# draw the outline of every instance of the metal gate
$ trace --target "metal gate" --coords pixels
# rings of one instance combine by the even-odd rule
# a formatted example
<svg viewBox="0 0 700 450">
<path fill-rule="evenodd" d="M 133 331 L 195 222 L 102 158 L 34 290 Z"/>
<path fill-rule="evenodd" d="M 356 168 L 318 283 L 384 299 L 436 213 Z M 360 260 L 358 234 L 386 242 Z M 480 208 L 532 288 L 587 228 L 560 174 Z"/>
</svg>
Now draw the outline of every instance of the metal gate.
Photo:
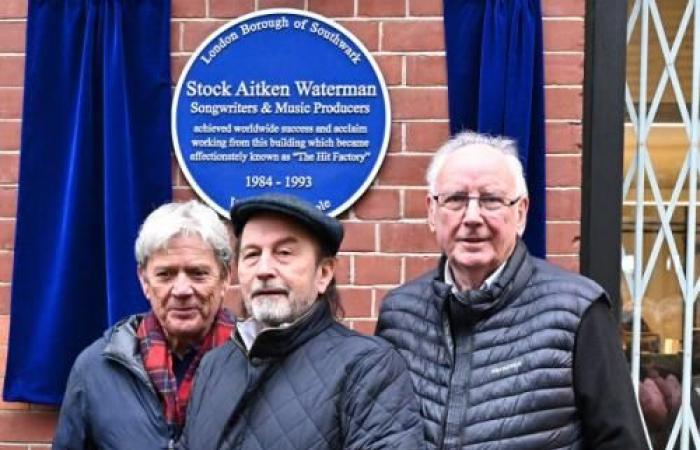
<svg viewBox="0 0 700 450">
<path fill-rule="evenodd" d="M 693 337 L 700 340 L 700 315 L 695 307 L 700 287 L 696 265 L 697 222 L 698 147 L 700 136 L 700 0 L 630 0 L 627 26 L 628 60 L 626 99 L 627 120 L 625 137 L 627 150 L 623 186 L 623 221 L 622 292 L 628 319 L 627 343 L 636 393 L 650 386 L 648 379 L 657 378 L 672 385 L 678 379 L 679 399 L 666 399 L 667 421 L 662 430 L 648 416 L 645 420 L 648 436 L 656 448 L 672 449 L 679 443 L 681 449 L 700 448 L 700 436 L 691 400 L 698 395 L 700 367 L 694 367 L 693 358 L 700 362 L 700 348 L 693 349 Z"/>
</svg>

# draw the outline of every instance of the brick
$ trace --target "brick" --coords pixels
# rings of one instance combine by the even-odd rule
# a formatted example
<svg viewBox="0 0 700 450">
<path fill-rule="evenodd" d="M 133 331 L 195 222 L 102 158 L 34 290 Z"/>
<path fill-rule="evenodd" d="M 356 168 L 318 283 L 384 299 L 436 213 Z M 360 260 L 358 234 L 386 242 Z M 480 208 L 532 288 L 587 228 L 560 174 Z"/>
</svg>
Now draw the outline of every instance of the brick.
<svg viewBox="0 0 700 450">
<path fill-rule="evenodd" d="M 580 153 L 582 148 L 582 127 L 580 123 L 546 122 L 546 144 L 548 153 Z"/>
<path fill-rule="evenodd" d="M 18 179 L 19 169 L 19 155 L 15 154 L 0 154 L 0 183 L 9 183 L 13 184 L 17 183 Z"/>
<path fill-rule="evenodd" d="M 427 216 L 427 200 L 426 202 L 427 189 L 407 189 L 404 193 L 404 218 L 410 218 L 425 219 Z"/>
<path fill-rule="evenodd" d="M 5 402 L 0 397 L 0 411 L 8 411 L 6 410 L 21 411 L 19 410 L 28 411 L 29 409 L 29 404 L 21 402 Z M 4 382 L 4 378 L 0 377 L 0 386 L 2 386 Z M 0 450 L 2 450 L 8 447 L 4 447 L 0 445 Z M 17 450 L 17 447 L 9 447 L 13 450 Z"/>
<path fill-rule="evenodd" d="M 415 279 L 429 271 L 434 269 L 438 266 L 439 256 L 411 256 L 405 258 L 405 273 L 404 280 L 409 281 Z"/>
<path fill-rule="evenodd" d="M 354 0 L 335 0 L 331 1 L 325 0 L 308 0 L 308 9 L 312 11 L 328 17 L 337 17 L 354 16 Z"/>
<path fill-rule="evenodd" d="M 584 57 L 581 52 L 576 54 L 544 54 L 545 76 L 545 84 L 552 85 L 561 85 L 582 84 L 584 72 Z"/>
<path fill-rule="evenodd" d="M 580 87 L 576 88 L 545 88 L 545 112 L 547 119 L 578 119 L 582 117 L 583 99 L 582 89 Z"/>
<path fill-rule="evenodd" d="M 0 283 L 7 283 L 11 282 L 12 274 L 12 270 L 14 254 L 13 252 L 6 251 L 2 251 L 0 254 Z"/>
<path fill-rule="evenodd" d="M 374 297 L 375 301 L 374 302 L 374 306 L 373 317 L 378 317 L 380 312 L 383 301 L 390 290 L 398 286 L 398 285 L 390 287 L 384 288 L 373 288 Z"/>
<path fill-rule="evenodd" d="M 549 187 L 579 187 L 581 184 L 581 158 L 578 156 L 548 156 L 546 159 L 546 185 Z"/>
<path fill-rule="evenodd" d="M 0 4 L 0 18 L 27 18 L 27 12 L 28 0 L 3 0 Z"/>
<path fill-rule="evenodd" d="M 401 258 L 397 256 L 371 255 L 357 255 L 354 260 L 355 266 L 355 283 L 359 285 L 376 285 L 395 284 L 400 282 L 401 272 Z"/>
<path fill-rule="evenodd" d="M 9 321 L 10 315 L 0 315 L 0 345 L 7 345 L 9 337 Z"/>
<path fill-rule="evenodd" d="M 304 0 L 259 0 L 258 9 L 283 7 L 288 8 L 304 9 Z"/>
<path fill-rule="evenodd" d="M 205 17 L 206 9 L 206 0 L 172 0 L 171 13 L 171 18 L 182 18 Z"/>
<path fill-rule="evenodd" d="M 22 88 L 8 87 L 0 87 L 0 119 L 20 119 L 22 110 L 22 100 L 23 92 Z"/>
<path fill-rule="evenodd" d="M 344 227 L 345 232 L 343 242 L 341 246 L 341 251 L 360 252 L 375 251 L 375 245 L 376 235 L 375 226 L 373 223 L 345 222 Z"/>
<path fill-rule="evenodd" d="M 210 16 L 217 18 L 234 18 L 247 13 L 251 12 L 255 9 L 254 0 L 210 0 Z"/>
<path fill-rule="evenodd" d="M 584 45 L 584 37 L 585 33 L 583 20 L 543 20 L 543 39 L 544 51 L 583 51 Z"/>
<path fill-rule="evenodd" d="M 367 335 L 374 335 L 376 327 L 376 320 L 367 320 L 357 321 L 357 320 L 352 322 L 352 329 L 362 334 Z"/>
<path fill-rule="evenodd" d="M 358 16 L 364 16 L 385 17 L 392 16 L 404 16 L 406 13 L 406 0 L 358 0 Z"/>
<path fill-rule="evenodd" d="M 355 204 L 354 209 L 356 216 L 361 219 L 377 220 L 398 219 L 400 211 L 400 204 L 399 191 L 395 190 L 375 189 L 370 189 L 362 196 L 358 203 Z"/>
<path fill-rule="evenodd" d="M 26 22 L 22 21 L 23 22 L 0 22 L 0 52 L 15 53 L 25 53 L 25 42 Z M 0 11 L 3 9 L 0 5 Z"/>
<path fill-rule="evenodd" d="M 443 1 L 439 0 L 409 0 L 409 16 L 443 16 Z"/>
<path fill-rule="evenodd" d="M 449 123 L 445 121 L 443 122 L 413 122 L 407 124 L 406 151 L 422 151 L 435 152 L 449 137 Z"/>
<path fill-rule="evenodd" d="M 341 255 L 337 257 L 337 261 L 335 273 L 336 282 L 340 285 L 348 284 L 352 283 L 351 272 L 352 256 L 346 255 Z"/>
<path fill-rule="evenodd" d="M 585 14 L 585 0 L 542 0 L 542 13 L 543 17 L 568 16 L 574 16 L 583 17 Z"/>
<path fill-rule="evenodd" d="M 548 220 L 568 220 L 575 221 L 581 219 L 581 193 L 580 189 L 568 189 L 564 190 L 554 189 L 549 189 L 546 191 L 547 201 L 547 206 L 546 208 Z"/>
<path fill-rule="evenodd" d="M 580 245 L 580 227 L 579 223 L 548 223 L 546 231 L 547 235 L 547 254 L 578 254 Z"/>
<path fill-rule="evenodd" d="M 11 286 L 8 284 L 0 284 L 0 314 L 9 314 L 10 310 Z"/>
<path fill-rule="evenodd" d="M 0 150 L 19 150 L 20 146 L 21 122 L 17 121 L 0 121 Z"/>
<path fill-rule="evenodd" d="M 344 312 L 343 317 L 348 318 L 371 317 L 372 307 L 372 293 L 371 289 L 365 288 L 356 288 L 344 287 L 339 289 L 340 297 L 340 303 Z"/>
<path fill-rule="evenodd" d="M 171 84 L 176 85 L 189 59 L 189 56 L 181 55 L 171 55 L 170 59 L 171 75 Z"/>
<path fill-rule="evenodd" d="M 379 48 L 379 23 L 375 21 L 345 21 L 341 20 L 337 22 L 360 40 L 369 51 L 377 51 Z"/>
<path fill-rule="evenodd" d="M 14 219 L 10 220 L 0 220 L 0 250 L 10 250 L 14 249 L 15 220 Z"/>
<path fill-rule="evenodd" d="M 568 255 L 547 255 L 547 260 L 552 263 L 564 269 L 572 272 L 579 273 L 580 269 L 579 265 L 580 261 L 578 256 Z"/>
<path fill-rule="evenodd" d="M 193 51 L 211 34 L 225 23 L 225 21 L 220 21 L 197 22 L 183 22 L 183 51 Z"/>
<path fill-rule="evenodd" d="M 389 253 L 434 253 L 439 251 L 433 235 L 430 231 L 427 223 L 382 223 L 380 226 L 380 240 L 379 251 Z"/>
<path fill-rule="evenodd" d="M 7 356 L 8 346 L 6 345 L 0 345 L 0 377 L 4 377 L 4 376 L 6 372 L 7 360 Z M 1 438 L 0 436 L 0 440 L 2 440 Z M 2 417 L 1 415 L 0 418 Z M 1 419 L 0 422 L 1 424 Z"/>
<path fill-rule="evenodd" d="M 24 56 L 11 56 L 0 56 L 0 86 L 16 87 L 20 87 L 23 85 L 24 73 Z"/>
<path fill-rule="evenodd" d="M 444 56 L 436 56 L 410 55 L 406 57 L 406 83 L 409 85 L 445 85 L 447 82 L 446 64 Z"/>
<path fill-rule="evenodd" d="M 375 59 L 384 78 L 387 85 L 399 85 L 403 83 L 402 74 L 403 70 L 402 65 L 402 57 L 398 55 L 377 55 Z"/>
<path fill-rule="evenodd" d="M 422 155 L 388 154 L 378 176 L 379 182 L 383 185 L 402 185 L 421 186 L 425 185 L 424 178 L 425 171 L 430 161 L 430 156 Z"/>
<path fill-rule="evenodd" d="M 182 41 L 183 23 L 179 22 L 171 21 L 170 26 L 170 46 L 171 52 L 175 52 L 182 51 Z"/>
<path fill-rule="evenodd" d="M 448 117 L 447 89 L 443 88 L 389 88 L 391 104 L 393 119 L 443 119 Z"/>
<path fill-rule="evenodd" d="M 391 123 L 391 132 L 388 147 L 388 152 L 396 153 L 402 151 L 403 135 L 403 128 L 402 124 L 398 123 Z"/>
<path fill-rule="evenodd" d="M 383 23 L 382 43 L 381 48 L 384 51 L 444 51 L 444 32 L 442 20 L 428 20 L 418 21 L 404 20 L 406 21 L 388 22 Z"/>
<path fill-rule="evenodd" d="M 57 417 L 57 412 L 36 412 L 14 411 L 0 411 L 0 441 L 13 441 L 50 442 L 53 438 Z"/>
</svg>

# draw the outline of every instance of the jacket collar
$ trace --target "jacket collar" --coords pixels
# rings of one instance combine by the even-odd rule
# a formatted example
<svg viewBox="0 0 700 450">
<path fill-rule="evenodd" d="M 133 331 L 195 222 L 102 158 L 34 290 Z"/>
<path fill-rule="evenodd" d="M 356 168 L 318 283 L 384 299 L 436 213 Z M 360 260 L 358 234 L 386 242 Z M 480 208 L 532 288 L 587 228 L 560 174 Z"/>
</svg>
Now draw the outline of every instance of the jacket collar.
<svg viewBox="0 0 700 450">
<path fill-rule="evenodd" d="M 451 318 L 463 321 L 476 322 L 492 315 L 517 298 L 525 287 L 532 273 L 533 269 L 526 246 L 522 240 L 518 238 L 513 252 L 498 276 L 487 289 L 467 290 L 452 294 L 450 285 L 445 284 L 443 278 L 446 256 L 442 256 L 436 277 L 433 281 L 433 288 L 438 297 L 444 300 L 449 299 L 448 305 Z"/>
<path fill-rule="evenodd" d="M 296 320 L 289 325 L 284 327 L 269 328 L 261 331 L 256 337 L 251 347 L 247 353 L 249 358 L 271 358 L 285 356 L 330 326 L 334 321 L 327 301 L 317 301 L 315 305 L 301 317 Z M 244 348 L 240 335 L 236 332 L 235 340 Z"/>
</svg>

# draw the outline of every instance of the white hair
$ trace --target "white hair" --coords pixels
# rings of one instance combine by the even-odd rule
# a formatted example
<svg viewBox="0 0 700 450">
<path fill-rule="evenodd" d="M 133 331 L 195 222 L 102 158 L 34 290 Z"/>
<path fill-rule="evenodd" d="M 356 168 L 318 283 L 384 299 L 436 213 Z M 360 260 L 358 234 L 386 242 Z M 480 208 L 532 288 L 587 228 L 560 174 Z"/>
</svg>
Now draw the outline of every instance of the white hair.
<svg viewBox="0 0 700 450">
<path fill-rule="evenodd" d="M 527 185 L 525 180 L 523 167 L 518 155 L 517 143 L 514 140 L 500 136 L 495 136 L 469 131 L 464 131 L 455 135 L 441 146 L 434 155 L 428 168 L 426 174 L 429 192 L 434 195 L 438 194 L 435 190 L 437 177 L 447 157 L 452 154 L 467 147 L 475 145 L 485 145 L 499 151 L 506 156 L 506 164 L 513 176 L 516 184 L 516 196 L 528 197 Z"/>
<path fill-rule="evenodd" d="M 216 212 L 196 200 L 192 200 L 184 203 L 166 203 L 150 213 L 142 225 L 135 243 L 135 255 L 137 263 L 140 268 L 145 267 L 149 259 L 154 253 L 167 247 L 170 240 L 175 237 L 182 236 L 198 235 L 204 242 L 210 245 L 224 273 L 228 273 L 232 256 L 232 252 L 228 232 L 226 227 L 219 218 Z"/>
</svg>

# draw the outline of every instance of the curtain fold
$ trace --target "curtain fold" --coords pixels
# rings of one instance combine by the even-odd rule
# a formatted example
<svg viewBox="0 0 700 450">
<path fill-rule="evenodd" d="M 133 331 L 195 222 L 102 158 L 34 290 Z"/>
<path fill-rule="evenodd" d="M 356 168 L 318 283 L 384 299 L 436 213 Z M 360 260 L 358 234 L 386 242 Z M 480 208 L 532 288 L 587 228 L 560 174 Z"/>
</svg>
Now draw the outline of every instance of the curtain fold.
<svg viewBox="0 0 700 450">
<path fill-rule="evenodd" d="M 5 400 L 52 404 L 60 403 L 68 374 L 76 355 L 119 318 L 149 308 L 137 281 L 133 245 L 141 221 L 151 210 L 171 198 L 171 179 L 169 114 L 171 93 L 169 52 L 170 38 L 170 0 L 29 0 L 24 101 L 9 348 L 3 396 Z"/>
<path fill-rule="evenodd" d="M 544 257 L 546 252 L 546 217 L 543 56 L 541 8 L 539 0 L 444 0 L 444 16 L 448 81 L 448 99 L 450 119 L 451 134 L 467 129 L 510 137 L 517 140 L 530 194 L 530 207 L 524 239 L 530 251 L 537 256 Z"/>
</svg>

